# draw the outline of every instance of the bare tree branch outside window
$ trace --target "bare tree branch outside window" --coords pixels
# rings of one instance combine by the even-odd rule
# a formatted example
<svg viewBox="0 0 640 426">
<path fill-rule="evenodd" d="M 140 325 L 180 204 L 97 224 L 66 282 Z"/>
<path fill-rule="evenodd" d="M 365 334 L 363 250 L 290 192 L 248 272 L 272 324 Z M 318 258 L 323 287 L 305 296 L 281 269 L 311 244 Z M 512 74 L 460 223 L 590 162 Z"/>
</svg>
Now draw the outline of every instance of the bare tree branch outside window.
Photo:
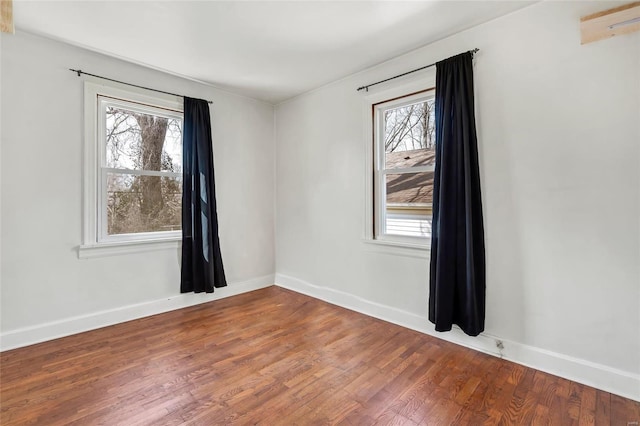
<svg viewBox="0 0 640 426">
<path fill-rule="evenodd" d="M 406 151 L 420 149 L 433 149 L 435 144 L 435 107 L 433 99 L 428 101 L 422 102 L 389 110 L 385 112 L 385 152 Z"/>
</svg>

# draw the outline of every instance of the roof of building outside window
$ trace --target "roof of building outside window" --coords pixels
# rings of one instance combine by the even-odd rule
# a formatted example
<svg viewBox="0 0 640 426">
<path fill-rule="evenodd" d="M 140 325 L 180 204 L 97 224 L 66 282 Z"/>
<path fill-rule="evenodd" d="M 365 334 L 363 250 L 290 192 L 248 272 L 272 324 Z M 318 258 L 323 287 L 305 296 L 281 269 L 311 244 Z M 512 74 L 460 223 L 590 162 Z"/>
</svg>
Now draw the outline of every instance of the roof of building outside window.
<svg viewBox="0 0 640 426">
<path fill-rule="evenodd" d="M 387 177 L 387 204 L 411 205 L 412 204 L 431 204 L 433 195 L 433 172 L 423 172 L 416 174 L 389 174 Z M 399 168 L 405 168 L 417 166 L 432 165 L 435 161 L 435 150 L 431 149 L 416 149 L 418 150 L 399 151 L 386 153 L 386 169 Z"/>
</svg>

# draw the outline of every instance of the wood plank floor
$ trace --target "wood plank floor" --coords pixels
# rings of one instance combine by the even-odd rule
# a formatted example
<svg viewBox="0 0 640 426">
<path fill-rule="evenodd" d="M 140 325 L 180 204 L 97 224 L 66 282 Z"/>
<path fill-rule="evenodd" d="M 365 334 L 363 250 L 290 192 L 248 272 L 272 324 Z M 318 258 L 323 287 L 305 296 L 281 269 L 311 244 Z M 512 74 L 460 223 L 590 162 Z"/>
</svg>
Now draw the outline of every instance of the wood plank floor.
<svg viewBox="0 0 640 426">
<path fill-rule="evenodd" d="M 242 424 L 286 425 L 329 424 L 360 425 L 388 424 L 477 425 L 483 424 L 548 425 L 636 425 L 640 418 L 639 403 L 449 343 L 276 287 L 270 288 L 2 353 L 0 357 L 0 422 L 3 426 L 29 424 L 58 425 L 115 425 Z"/>
</svg>

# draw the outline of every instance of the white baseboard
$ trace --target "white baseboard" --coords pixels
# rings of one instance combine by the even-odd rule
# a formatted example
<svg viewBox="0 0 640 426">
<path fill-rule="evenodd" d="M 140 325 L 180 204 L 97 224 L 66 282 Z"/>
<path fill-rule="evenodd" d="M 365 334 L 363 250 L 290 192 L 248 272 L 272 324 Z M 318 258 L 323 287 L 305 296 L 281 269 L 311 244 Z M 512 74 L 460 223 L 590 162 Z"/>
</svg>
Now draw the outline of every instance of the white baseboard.
<svg viewBox="0 0 640 426">
<path fill-rule="evenodd" d="M 316 298 L 370 316 L 411 329 L 457 344 L 561 377 L 635 400 L 640 402 L 640 375 L 635 374 L 592 362 L 482 333 L 479 337 L 469 337 L 456 327 L 450 332 L 444 333 L 436 332 L 434 326 L 424 317 L 405 311 L 373 302 L 351 294 L 328 288 L 317 286 L 296 278 L 281 274 L 276 274 L 275 281 L 278 286 Z M 497 341 L 502 342 L 503 348 L 498 350 Z"/>
<path fill-rule="evenodd" d="M 99 328 L 144 317 L 187 307 L 228 297 L 271 286 L 274 284 L 274 275 L 268 275 L 240 282 L 230 283 L 225 287 L 215 289 L 215 293 L 187 293 L 161 299 L 69 318 L 44 324 L 10 331 L 0 334 L 0 352 L 50 340 Z"/>
</svg>

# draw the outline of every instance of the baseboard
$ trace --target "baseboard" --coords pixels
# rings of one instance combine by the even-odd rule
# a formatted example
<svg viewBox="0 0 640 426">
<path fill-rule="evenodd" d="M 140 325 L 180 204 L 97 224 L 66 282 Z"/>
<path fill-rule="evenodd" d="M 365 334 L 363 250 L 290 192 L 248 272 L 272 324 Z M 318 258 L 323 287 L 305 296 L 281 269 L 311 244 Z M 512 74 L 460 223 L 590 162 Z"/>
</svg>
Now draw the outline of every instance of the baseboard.
<svg viewBox="0 0 640 426">
<path fill-rule="evenodd" d="M 640 402 L 640 376 L 600 364 L 512 341 L 483 333 L 477 337 L 466 336 L 459 328 L 454 328 L 451 332 L 445 333 L 436 332 L 432 324 L 424 317 L 405 311 L 370 301 L 354 295 L 325 287 L 317 286 L 296 278 L 281 274 L 276 274 L 275 281 L 278 286 L 316 298 L 370 316 L 411 329 L 457 344 L 561 377 L 635 400 Z M 501 350 L 496 346 L 499 341 L 503 344 Z"/>
<path fill-rule="evenodd" d="M 268 275 L 240 282 L 230 283 L 225 287 L 216 289 L 214 293 L 187 293 L 161 299 L 69 318 L 36 326 L 13 330 L 0 334 L 0 352 L 50 340 L 140 318 L 187 307 L 228 297 L 271 286 L 274 282 L 274 275 Z"/>
</svg>

